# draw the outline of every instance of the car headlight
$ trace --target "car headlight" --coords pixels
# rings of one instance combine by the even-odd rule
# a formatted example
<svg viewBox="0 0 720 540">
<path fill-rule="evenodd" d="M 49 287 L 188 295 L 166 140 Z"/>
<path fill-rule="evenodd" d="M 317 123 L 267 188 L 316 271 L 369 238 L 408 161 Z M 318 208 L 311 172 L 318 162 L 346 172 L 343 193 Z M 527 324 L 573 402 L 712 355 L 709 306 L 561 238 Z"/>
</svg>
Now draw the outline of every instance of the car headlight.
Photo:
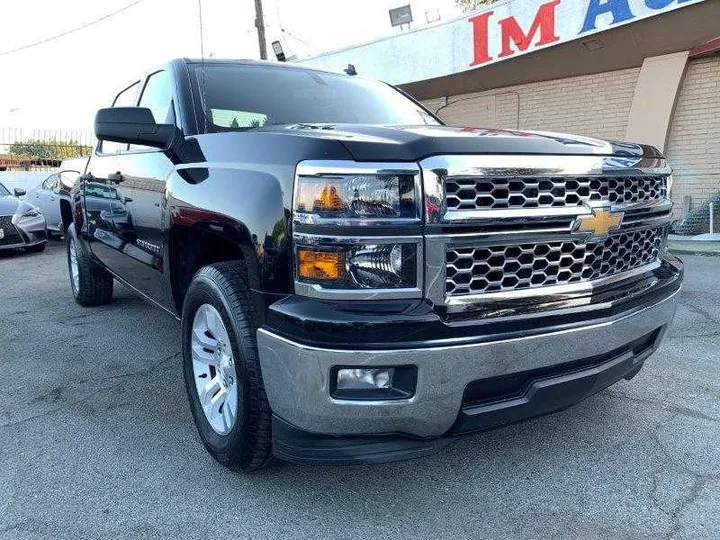
<svg viewBox="0 0 720 540">
<path fill-rule="evenodd" d="M 419 172 L 412 169 L 398 170 L 394 167 L 383 170 L 381 164 L 359 164 L 358 172 L 346 174 L 334 172 L 324 167 L 320 168 L 300 164 L 296 181 L 294 208 L 296 222 L 310 224 L 367 224 L 372 222 L 411 223 L 420 221 Z M 365 170 L 372 170 L 373 174 L 366 174 Z"/>
<path fill-rule="evenodd" d="M 34 208 L 25 212 L 20 215 L 20 218 L 33 218 L 38 217 L 42 215 L 40 210 L 38 208 Z"/>
<path fill-rule="evenodd" d="M 377 164 L 350 162 L 303 162 L 297 168 L 293 213 L 296 293 L 310 296 L 338 298 L 344 295 L 349 298 L 408 298 L 421 296 L 422 265 L 420 173 L 416 164 Z M 386 236 L 389 226 L 397 236 Z"/>
<path fill-rule="evenodd" d="M 36 207 L 31 208 L 23 212 L 15 214 L 13 221 L 15 223 L 21 223 L 25 221 L 31 221 L 43 217 L 40 209 Z"/>
</svg>

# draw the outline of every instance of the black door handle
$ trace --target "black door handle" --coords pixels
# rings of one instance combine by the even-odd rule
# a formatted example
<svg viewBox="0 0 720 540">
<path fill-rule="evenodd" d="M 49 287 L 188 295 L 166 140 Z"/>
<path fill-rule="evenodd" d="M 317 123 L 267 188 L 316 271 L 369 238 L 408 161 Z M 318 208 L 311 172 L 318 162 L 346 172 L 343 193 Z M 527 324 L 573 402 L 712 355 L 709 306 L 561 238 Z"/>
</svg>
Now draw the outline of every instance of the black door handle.
<svg viewBox="0 0 720 540">
<path fill-rule="evenodd" d="M 108 177 L 108 181 L 115 182 L 113 183 L 118 184 L 124 181 L 124 178 L 122 174 L 118 171 L 119 172 L 109 174 Z"/>
</svg>

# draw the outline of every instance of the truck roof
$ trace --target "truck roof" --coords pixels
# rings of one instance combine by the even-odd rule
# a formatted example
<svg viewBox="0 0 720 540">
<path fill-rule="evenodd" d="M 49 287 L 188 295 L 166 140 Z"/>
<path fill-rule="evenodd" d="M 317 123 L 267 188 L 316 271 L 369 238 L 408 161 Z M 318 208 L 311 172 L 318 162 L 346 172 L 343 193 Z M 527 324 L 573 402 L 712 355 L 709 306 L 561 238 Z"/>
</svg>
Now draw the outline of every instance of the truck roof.
<svg viewBox="0 0 720 540">
<path fill-rule="evenodd" d="M 256 65 L 280 68 L 283 69 L 291 69 L 324 73 L 328 73 L 336 75 L 345 75 L 344 73 L 308 67 L 292 63 L 280 62 L 266 60 L 244 59 L 198 58 L 179 58 L 170 61 L 169 63 L 180 63 L 193 65 L 202 64 L 206 64 L 210 65 L 215 64 Z"/>
</svg>

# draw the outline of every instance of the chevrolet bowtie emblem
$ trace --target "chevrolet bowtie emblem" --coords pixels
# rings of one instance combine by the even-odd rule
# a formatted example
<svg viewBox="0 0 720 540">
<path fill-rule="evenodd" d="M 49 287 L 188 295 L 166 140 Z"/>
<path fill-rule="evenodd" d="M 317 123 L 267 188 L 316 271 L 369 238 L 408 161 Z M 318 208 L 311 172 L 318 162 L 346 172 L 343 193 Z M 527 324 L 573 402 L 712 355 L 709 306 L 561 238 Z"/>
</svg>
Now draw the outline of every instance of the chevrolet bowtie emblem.
<svg viewBox="0 0 720 540">
<path fill-rule="evenodd" d="M 608 209 L 599 207 L 597 208 L 591 208 L 592 214 L 588 215 L 579 216 L 576 220 L 573 226 L 573 232 L 584 233 L 588 233 L 590 238 L 601 239 L 607 237 L 610 231 L 619 229 L 624 215 L 622 212 L 612 212 Z"/>
</svg>

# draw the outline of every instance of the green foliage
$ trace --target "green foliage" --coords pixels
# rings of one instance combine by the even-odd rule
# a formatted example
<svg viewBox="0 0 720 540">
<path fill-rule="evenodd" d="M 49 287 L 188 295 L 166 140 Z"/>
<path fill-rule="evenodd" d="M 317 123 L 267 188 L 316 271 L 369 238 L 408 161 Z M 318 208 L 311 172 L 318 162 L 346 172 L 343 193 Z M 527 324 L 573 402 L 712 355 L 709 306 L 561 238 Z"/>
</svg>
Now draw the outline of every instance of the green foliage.
<svg viewBox="0 0 720 540">
<path fill-rule="evenodd" d="M 463 9 L 465 12 L 474 10 L 484 5 L 488 5 L 496 2 L 498 0 L 455 0 L 457 6 Z"/>
<path fill-rule="evenodd" d="M 18 141 L 12 144 L 9 149 L 10 154 L 21 155 L 26 155 L 40 159 L 53 159 L 62 160 L 87 155 L 91 153 L 92 148 L 81 144 L 74 140 L 63 142 L 37 140 L 32 139 L 22 141 Z"/>
</svg>

